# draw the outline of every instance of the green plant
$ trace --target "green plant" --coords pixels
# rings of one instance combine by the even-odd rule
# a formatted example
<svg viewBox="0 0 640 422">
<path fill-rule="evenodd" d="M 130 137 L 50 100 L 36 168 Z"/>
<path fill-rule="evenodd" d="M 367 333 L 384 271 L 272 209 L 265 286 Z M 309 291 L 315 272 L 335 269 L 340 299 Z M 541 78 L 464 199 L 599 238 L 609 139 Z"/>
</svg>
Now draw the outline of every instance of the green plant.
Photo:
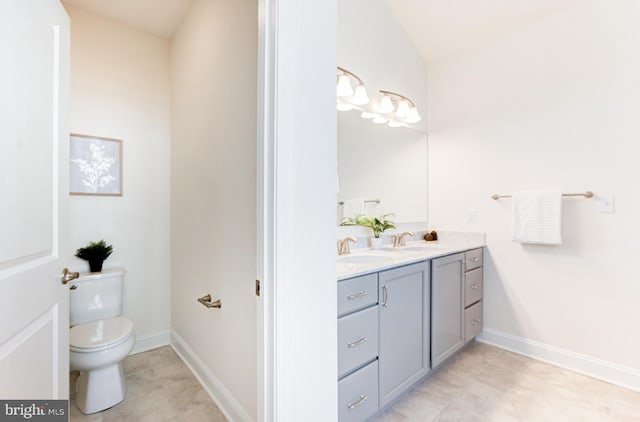
<svg viewBox="0 0 640 422">
<path fill-rule="evenodd" d="M 112 254 L 113 250 L 112 245 L 108 245 L 103 239 L 97 242 L 91 242 L 85 247 L 77 249 L 75 256 L 88 261 L 89 263 L 91 272 L 97 272 L 101 271 L 103 262 Z"/>
<path fill-rule="evenodd" d="M 390 216 L 396 216 L 392 213 L 388 213 L 377 217 L 373 217 L 369 218 L 362 214 L 357 214 L 352 217 L 346 217 L 342 219 L 341 226 L 348 226 L 357 225 L 372 228 L 375 238 L 379 238 L 381 233 L 388 229 L 392 229 L 396 228 L 395 223 L 392 221 L 386 218 Z"/>
</svg>

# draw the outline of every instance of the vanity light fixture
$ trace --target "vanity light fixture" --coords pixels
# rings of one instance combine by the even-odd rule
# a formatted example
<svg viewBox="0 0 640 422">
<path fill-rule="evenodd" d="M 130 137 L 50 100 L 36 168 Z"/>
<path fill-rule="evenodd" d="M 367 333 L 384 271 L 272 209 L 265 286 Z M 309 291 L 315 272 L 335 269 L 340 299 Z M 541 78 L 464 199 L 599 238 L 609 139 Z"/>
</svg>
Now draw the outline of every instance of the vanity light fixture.
<svg viewBox="0 0 640 422">
<path fill-rule="evenodd" d="M 338 66 L 336 93 L 337 97 L 342 99 L 346 102 L 356 105 L 367 105 L 370 101 L 364 83 L 357 75 L 342 67 Z M 352 79 L 356 82 L 355 87 L 355 92 L 352 84 Z"/>
<path fill-rule="evenodd" d="M 388 124 L 389 127 L 400 127 L 419 122 L 421 118 L 414 102 L 406 96 L 389 91 L 383 90 L 378 91 L 382 94 L 376 107 L 362 107 L 370 103 L 370 99 L 363 81 L 356 75 L 352 72 L 342 67 L 337 66 L 337 75 L 336 94 L 337 98 L 336 107 L 338 111 L 349 111 L 355 109 L 361 111 L 361 117 L 365 119 L 369 119 L 376 124 Z"/>
<path fill-rule="evenodd" d="M 348 75 L 344 74 L 339 76 L 338 77 L 337 85 L 336 89 L 336 93 L 337 97 L 342 98 L 350 97 L 355 93 L 351 85 Z"/>
<path fill-rule="evenodd" d="M 378 91 L 383 95 L 380 102 L 379 111 L 384 114 L 389 114 L 395 111 L 392 116 L 388 116 L 390 121 L 397 121 L 399 124 L 393 128 L 402 126 L 406 123 L 410 124 L 419 122 L 421 119 L 416 106 L 414 102 L 406 96 L 389 91 L 383 90 Z M 391 104 L 391 108 L 387 104 L 387 100 Z"/>
<path fill-rule="evenodd" d="M 393 112 L 395 109 L 395 107 L 390 96 L 385 94 L 381 98 L 379 103 L 378 110 L 381 113 L 385 114 Z M 379 91 L 382 92 L 384 91 Z"/>
</svg>

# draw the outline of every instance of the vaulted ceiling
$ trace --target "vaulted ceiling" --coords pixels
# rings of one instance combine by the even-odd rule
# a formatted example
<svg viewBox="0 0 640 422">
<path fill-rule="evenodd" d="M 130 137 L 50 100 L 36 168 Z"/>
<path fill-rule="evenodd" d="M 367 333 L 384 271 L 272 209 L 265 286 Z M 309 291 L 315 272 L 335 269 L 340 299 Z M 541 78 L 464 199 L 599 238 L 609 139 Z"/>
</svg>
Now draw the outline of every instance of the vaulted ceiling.
<svg viewBox="0 0 640 422">
<path fill-rule="evenodd" d="M 396 18 L 420 52 L 427 64 L 457 53 L 474 48 L 541 17 L 553 13 L 581 0 L 385 0 Z"/>
<path fill-rule="evenodd" d="M 476 47 L 545 15 L 555 12 L 581 0 L 385 0 L 390 8 L 428 64 L 456 53 Z M 165 38 L 172 37 L 193 0 L 61 0 L 66 4 L 102 15 L 125 24 L 143 29 L 155 35 Z"/>
<path fill-rule="evenodd" d="M 104 16 L 127 25 L 142 29 L 162 38 L 172 38 L 181 21 L 193 0 L 62 0 L 63 4 L 72 6 Z"/>
</svg>

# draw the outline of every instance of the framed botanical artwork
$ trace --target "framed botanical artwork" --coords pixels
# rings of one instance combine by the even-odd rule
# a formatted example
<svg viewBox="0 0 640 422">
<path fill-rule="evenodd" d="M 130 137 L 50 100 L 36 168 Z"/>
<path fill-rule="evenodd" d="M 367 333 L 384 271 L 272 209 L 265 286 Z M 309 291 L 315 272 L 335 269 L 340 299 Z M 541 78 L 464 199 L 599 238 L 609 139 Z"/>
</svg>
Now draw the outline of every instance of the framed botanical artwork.
<svg viewBox="0 0 640 422">
<path fill-rule="evenodd" d="M 85 135 L 71 134 L 70 139 L 70 195 L 118 196 L 122 196 L 122 140 Z"/>
</svg>

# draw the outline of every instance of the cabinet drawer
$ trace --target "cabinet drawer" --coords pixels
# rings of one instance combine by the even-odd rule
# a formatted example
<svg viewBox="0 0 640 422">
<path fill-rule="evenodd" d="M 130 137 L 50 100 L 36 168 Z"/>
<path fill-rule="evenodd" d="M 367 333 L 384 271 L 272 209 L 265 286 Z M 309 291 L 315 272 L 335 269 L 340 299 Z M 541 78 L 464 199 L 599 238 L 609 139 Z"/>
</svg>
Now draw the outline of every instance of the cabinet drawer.
<svg viewBox="0 0 640 422">
<path fill-rule="evenodd" d="M 465 252 L 465 267 L 467 271 L 483 266 L 483 249 L 481 248 L 476 249 Z"/>
<path fill-rule="evenodd" d="M 465 308 L 483 298 L 483 268 L 481 267 L 467 272 L 465 275 Z"/>
<path fill-rule="evenodd" d="M 471 340 L 477 336 L 482 330 L 483 322 L 483 302 L 481 301 L 470 307 L 465 310 L 465 343 Z"/>
<path fill-rule="evenodd" d="M 378 301 L 378 274 L 376 273 L 338 282 L 338 316 L 344 315 L 377 303 Z"/>
<path fill-rule="evenodd" d="M 378 409 L 378 360 L 375 361 L 338 382 L 339 408 L 339 422 L 361 422 L 372 416 Z"/>
<path fill-rule="evenodd" d="M 378 306 L 372 307 L 338 319 L 338 376 L 341 377 L 345 374 L 355 369 L 359 366 L 375 358 L 378 354 Z"/>
</svg>

